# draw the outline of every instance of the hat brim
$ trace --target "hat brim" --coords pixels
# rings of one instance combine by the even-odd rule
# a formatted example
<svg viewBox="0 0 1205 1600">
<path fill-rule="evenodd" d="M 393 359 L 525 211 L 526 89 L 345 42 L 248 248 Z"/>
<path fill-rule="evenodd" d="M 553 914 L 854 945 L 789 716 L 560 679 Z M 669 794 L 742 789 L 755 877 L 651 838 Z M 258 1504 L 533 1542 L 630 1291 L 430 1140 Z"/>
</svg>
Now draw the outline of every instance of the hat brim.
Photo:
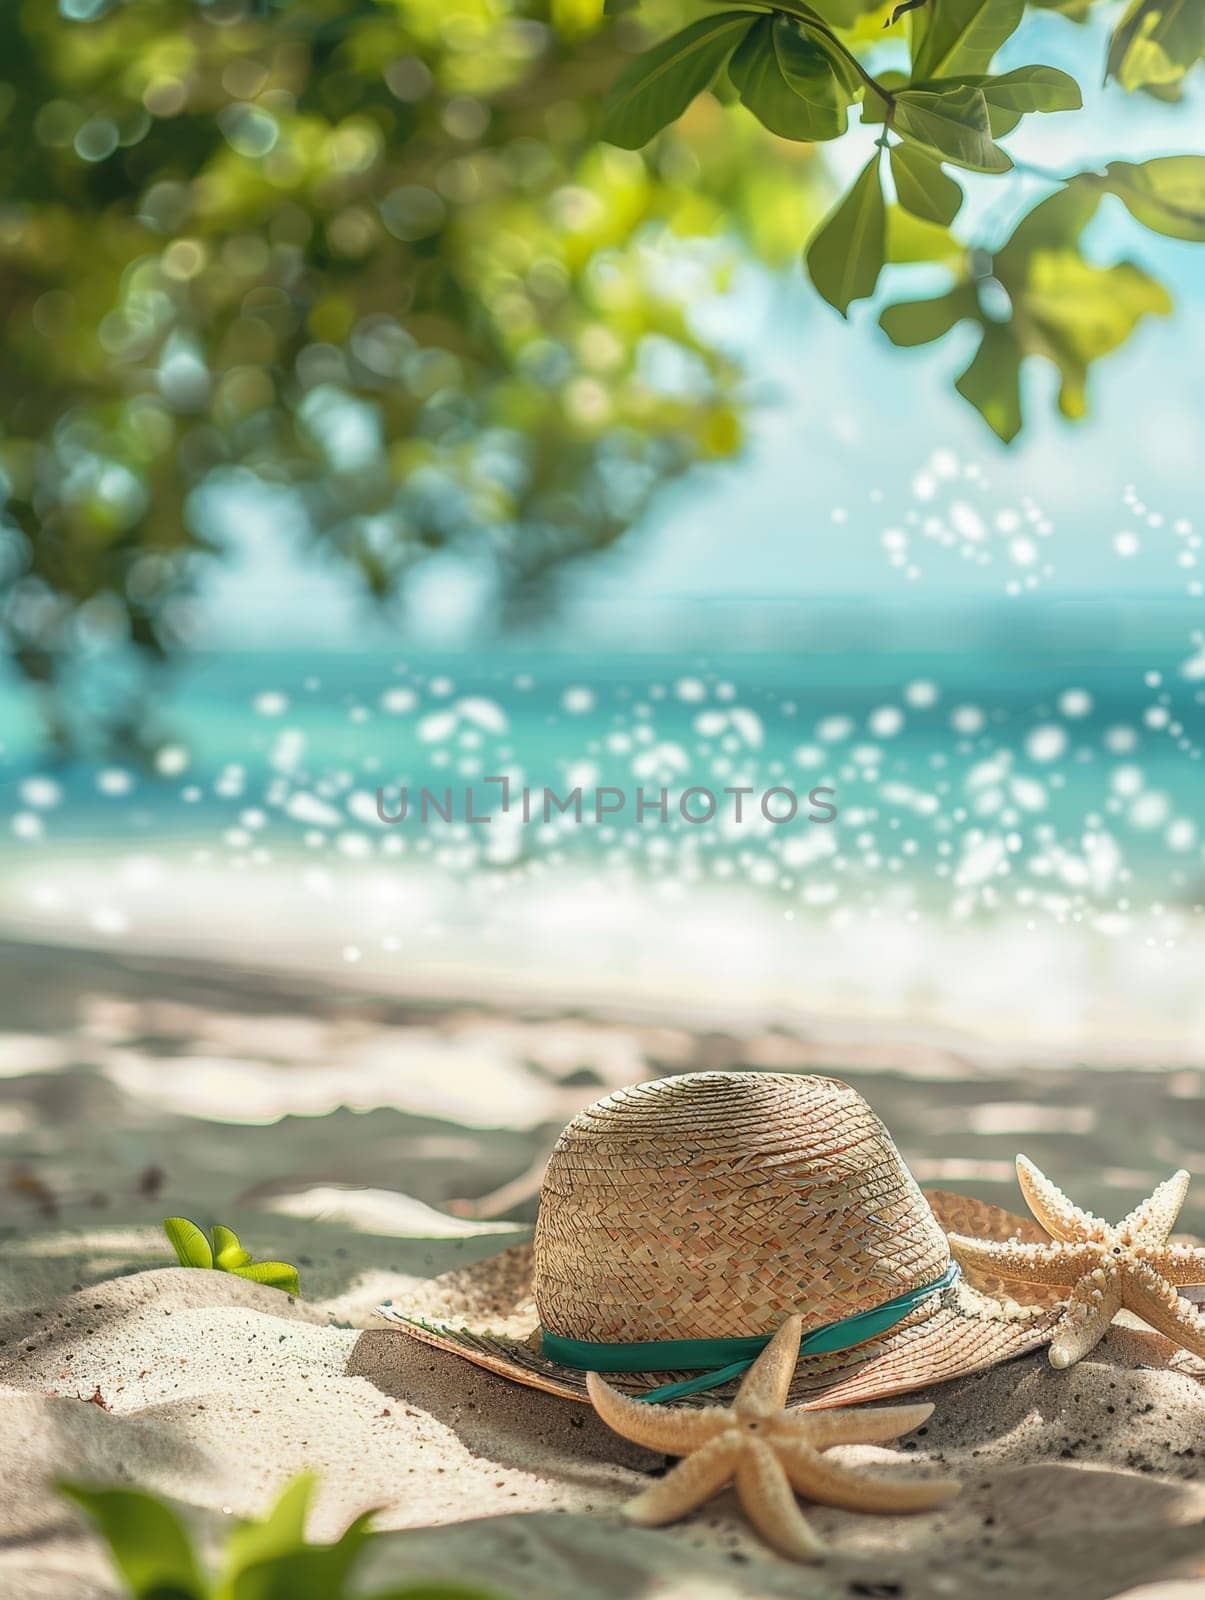
<svg viewBox="0 0 1205 1600">
<path fill-rule="evenodd" d="M 987 1369 L 1048 1343 L 1060 1311 L 1039 1301 L 1004 1303 L 983 1290 L 993 1286 L 959 1280 L 935 1303 L 927 1301 L 885 1333 L 854 1348 L 828 1354 L 801 1357 L 792 1382 L 789 1405 L 817 1409 L 881 1399 Z M 432 1280 L 404 1304 L 381 1307 L 381 1315 L 407 1335 L 523 1385 L 587 1404 L 586 1373 L 551 1361 L 541 1350 L 537 1312 L 532 1297 L 532 1245 L 517 1245 L 494 1257 Z M 926 1195 L 942 1227 L 983 1238 L 1047 1240 L 1037 1225 L 989 1204 L 958 1195 L 935 1192 Z M 665 1372 L 607 1374 L 614 1387 L 634 1396 L 694 1374 Z M 704 1405 L 725 1401 L 738 1387 L 735 1381 L 681 1401 Z"/>
</svg>

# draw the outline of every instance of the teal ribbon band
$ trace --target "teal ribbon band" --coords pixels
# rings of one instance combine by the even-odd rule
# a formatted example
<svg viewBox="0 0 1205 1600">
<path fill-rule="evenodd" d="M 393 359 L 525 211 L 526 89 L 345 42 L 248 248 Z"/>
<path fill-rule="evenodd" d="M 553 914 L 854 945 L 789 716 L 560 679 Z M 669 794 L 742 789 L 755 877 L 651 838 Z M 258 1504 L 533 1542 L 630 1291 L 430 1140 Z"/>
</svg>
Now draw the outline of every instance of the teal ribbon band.
<svg viewBox="0 0 1205 1600">
<path fill-rule="evenodd" d="M 566 1338 L 541 1329 L 542 1351 L 548 1358 L 565 1366 L 604 1373 L 670 1371 L 703 1369 L 699 1377 L 665 1385 L 639 1397 L 646 1402 L 664 1401 L 714 1388 L 744 1373 L 770 1341 L 770 1336 L 658 1341 L 630 1343 L 598 1343 Z M 905 1292 L 880 1305 L 803 1334 L 800 1344 L 800 1355 L 830 1353 L 853 1347 L 888 1331 L 928 1297 L 948 1289 L 959 1276 L 959 1265 L 953 1261 L 935 1282 Z"/>
</svg>

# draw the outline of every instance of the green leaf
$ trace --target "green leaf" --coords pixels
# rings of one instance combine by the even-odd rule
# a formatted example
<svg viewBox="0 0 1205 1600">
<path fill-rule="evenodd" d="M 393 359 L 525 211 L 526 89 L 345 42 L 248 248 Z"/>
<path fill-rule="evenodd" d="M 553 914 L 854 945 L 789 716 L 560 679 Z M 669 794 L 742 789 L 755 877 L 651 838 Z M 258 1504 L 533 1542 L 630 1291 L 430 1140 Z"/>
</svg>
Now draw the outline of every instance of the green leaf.
<svg viewBox="0 0 1205 1600">
<path fill-rule="evenodd" d="M 986 103 L 981 89 L 960 88 L 942 93 L 924 90 L 903 90 L 896 95 L 892 127 L 900 134 L 914 139 L 938 153 L 941 157 L 970 170 L 985 172 L 1002 172 L 1011 169 L 1012 161 L 992 140 Z"/>
<path fill-rule="evenodd" d="M 420 1581 L 415 1584 L 373 1595 L 370 1600 L 502 1600 L 495 1592 L 488 1592 L 475 1586 L 465 1586 L 458 1583 L 449 1583 Z"/>
<path fill-rule="evenodd" d="M 961 321 L 978 315 L 978 306 L 973 287 L 969 284 L 958 287 L 939 297 L 918 301 L 900 303 L 885 309 L 879 319 L 880 325 L 893 343 L 902 348 L 909 348 L 932 342 L 942 337 Z"/>
<path fill-rule="evenodd" d="M 1016 277 L 1024 278 L 1029 256 L 1038 250 L 1061 249 L 1076 241 L 1098 208 L 1102 191 L 1098 180 L 1077 178 L 1041 202 L 1020 221 L 1006 245 L 994 256 L 996 275 L 1009 286 Z"/>
<path fill-rule="evenodd" d="M 232 1271 L 237 1267 L 249 1263 L 252 1259 L 251 1253 L 241 1246 L 238 1236 L 230 1229 L 216 1223 L 211 1230 L 212 1234 L 215 1265 L 221 1270 Z"/>
<path fill-rule="evenodd" d="M 1145 315 L 1168 316 L 1174 307 L 1166 286 L 1129 261 L 1100 268 L 1071 254 L 1066 257 L 1037 257 L 1026 302 L 1027 312 L 1042 321 L 1058 320 L 1065 342 L 1088 363 L 1119 347 Z"/>
<path fill-rule="evenodd" d="M 826 58 L 843 94 L 846 106 L 856 99 L 866 86 L 853 59 L 840 42 L 821 31 L 809 29 L 805 21 L 803 25 L 804 32 Z"/>
<path fill-rule="evenodd" d="M 881 7 L 882 0 L 823 0 L 822 8 L 825 21 L 834 27 L 841 29 L 853 29 L 861 18 L 874 12 Z"/>
<path fill-rule="evenodd" d="M 1182 100 L 1184 92 L 1184 79 L 1173 82 L 1159 84 L 1149 83 L 1141 86 L 1141 92 L 1153 99 L 1169 104 L 1176 104 Z"/>
<path fill-rule="evenodd" d="M 761 12 L 777 12 L 794 18 L 813 28 L 831 28 L 831 24 L 821 18 L 815 8 L 807 4 L 805 0 L 740 0 L 741 8 Z M 725 3 L 726 0 L 712 0 L 712 3 Z M 732 10 L 732 0 L 726 1 Z"/>
<path fill-rule="evenodd" d="M 952 235 L 947 228 L 916 217 L 897 204 L 888 208 L 885 259 L 886 263 L 935 263 L 950 265 L 962 262 L 966 255 L 966 246 Z"/>
<path fill-rule="evenodd" d="M 886 254 L 886 212 L 877 150 L 845 196 L 825 220 L 806 251 L 808 273 L 819 293 L 845 317 L 852 301 L 873 295 Z"/>
<path fill-rule="evenodd" d="M 942 226 L 948 226 L 958 213 L 964 194 L 959 186 L 923 148 L 908 143 L 891 146 L 889 153 L 892 173 L 899 205 L 914 216 Z"/>
<path fill-rule="evenodd" d="M 208 1239 L 198 1226 L 186 1218 L 172 1217 L 164 1220 L 163 1226 L 166 1236 L 173 1247 L 181 1266 L 197 1268 L 212 1268 L 214 1263 L 213 1253 Z"/>
<path fill-rule="evenodd" d="M 211 1230 L 211 1235 L 215 1257 L 225 1250 L 232 1248 L 237 1249 L 241 1248 L 239 1237 L 232 1229 L 220 1224 L 214 1224 Z"/>
<path fill-rule="evenodd" d="M 242 1570 L 229 1586 L 229 1600 L 345 1600 L 347 1579 L 359 1557 L 368 1534 L 369 1514 L 356 1519 L 336 1543 L 327 1545 L 306 1545 L 301 1549 L 281 1553 Z"/>
<path fill-rule="evenodd" d="M 836 138 L 846 130 L 849 94 L 837 78 L 829 54 L 794 21 L 781 15 L 756 22 L 736 50 L 729 65 L 729 75 L 743 103 L 771 132 L 790 139 L 818 141 Z"/>
<path fill-rule="evenodd" d="M 1131 262 L 1101 268 L 1083 257 L 1080 237 L 1106 191 L 1127 192 L 1139 213 L 1147 204 L 1158 210 L 1160 222 L 1187 229 L 1191 238 L 1205 228 L 1205 211 L 1200 190 L 1205 181 L 1205 158 L 1169 158 L 1166 170 L 1160 164 L 1152 176 L 1143 164 L 1115 163 L 1106 174 L 1080 173 L 1023 217 L 987 269 L 998 285 L 1003 310 L 987 315 L 964 263 L 961 281 L 944 296 L 887 307 L 879 318 L 882 329 L 895 344 L 905 347 L 931 343 L 966 318 L 977 321 L 984 330 L 975 356 L 957 381 L 957 391 L 976 408 L 1001 439 L 1009 443 L 1022 426 L 1021 375 L 1024 358 L 1036 354 L 1056 365 L 1060 378 L 1058 405 L 1064 416 L 1076 420 L 1087 412 L 1089 375 L 1093 363 L 1123 346 L 1146 316 L 1169 314 L 1173 302 L 1164 286 Z M 911 222 L 941 240 L 950 236 L 928 221 Z M 889 231 L 905 213 L 898 205 L 891 213 Z"/>
<path fill-rule="evenodd" d="M 1000 75 L 981 75 L 961 80 L 968 86 L 979 89 L 990 107 L 1022 113 L 1036 112 L 1051 113 L 1082 108 L 1082 96 L 1078 83 L 1068 74 L 1050 66 L 1034 65 L 1022 67 Z"/>
<path fill-rule="evenodd" d="M 684 112 L 690 102 L 713 82 L 725 60 L 756 20 L 751 12 L 727 11 L 697 21 L 639 57 L 621 74 L 606 101 L 601 128 L 602 138 L 626 148 L 637 149 Z"/>
<path fill-rule="evenodd" d="M 987 72 L 995 53 L 1019 26 L 1024 8 L 1024 0 L 932 0 L 912 13 L 912 44 L 913 78 L 919 80 L 946 76 L 958 72 Z"/>
<path fill-rule="evenodd" d="M 1059 405 L 1065 415 L 1078 419 L 1086 413 L 1086 377 L 1089 364 L 1123 345 L 1144 315 L 1169 315 L 1172 305 L 1165 287 L 1129 262 L 1101 269 L 1069 251 L 1037 253 L 1031 260 L 1029 278 L 1022 301 L 1026 328 L 1032 330 L 1026 346 L 1056 362 L 1063 379 Z"/>
<path fill-rule="evenodd" d="M 976 408 L 996 434 L 1006 443 L 1011 442 L 1021 428 L 1022 420 L 1020 393 L 1021 347 L 1010 324 L 987 323 L 976 355 L 955 384 L 957 391 Z"/>
<path fill-rule="evenodd" d="M 1133 0 L 1111 38 L 1105 76 L 1113 77 L 1128 91 L 1149 86 L 1159 87 L 1178 83 L 1205 52 L 1205 9 L 1200 0 Z"/>
<path fill-rule="evenodd" d="M 888 101 L 873 88 L 867 85 L 864 94 L 860 120 L 863 125 L 880 125 L 886 122 L 889 109 Z M 910 80 L 901 72 L 885 71 L 878 74 L 876 82 L 889 93 L 908 86 Z"/>
<path fill-rule="evenodd" d="M 1150 229 L 1173 238 L 1205 243 L 1205 155 L 1182 155 L 1154 159 L 1140 164 L 1117 161 L 1108 164 L 1102 186 L 1122 200 L 1135 219 Z"/>
<path fill-rule="evenodd" d="M 225 1546 L 223 1577 L 219 1592 L 231 1586 L 238 1575 L 245 1569 L 276 1557 L 296 1552 L 304 1546 L 305 1521 L 317 1481 L 314 1474 L 304 1472 L 288 1483 L 264 1521 L 240 1523 L 231 1534 Z"/>
<path fill-rule="evenodd" d="M 232 1272 L 252 1261 L 252 1256 L 250 1252 L 239 1247 L 222 1250 L 215 1258 L 215 1265 L 218 1269 L 228 1272 Z"/>
<path fill-rule="evenodd" d="M 207 1591 L 187 1532 L 171 1508 L 149 1495 L 126 1490 L 97 1490 L 70 1483 L 60 1483 L 59 1490 L 90 1514 L 109 1546 L 114 1561 L 135 1600 L 201 1600 Z"/>
<path fill-rule="evenodd" d="M 1030 66 L 1001 75 L 977 74 L 919 82 L 914 88 L 943 92 L 961 88 L 980 89 L 987 103 L 989 125 L 992 138 L 997 139 L 1012 131 L 1020 121 L 1023 114 L 1036 111 L 1053 112 L 1080 108 L 1082 104 L 1080 90 L 1074 79 L 1057 69 L 1043 66 Z"/>
<path fill-rule="evenodd" d="M 1063 16 L 1076 23 L 1081 23 L 1087 20 L 1095 0 L 1031 0 L 1031 4 L 1039 9 L 1051 11 Z"/>
<path fill-rule="evenodd" d="M 286 1263 L 274 1261 L 267 1261 L 241 1265 L 230 1270 L 239 1277 L 277 1288 L 294 1295 L 300 1295 L 299 1276 L 296 1268 Z"/>
</svg>

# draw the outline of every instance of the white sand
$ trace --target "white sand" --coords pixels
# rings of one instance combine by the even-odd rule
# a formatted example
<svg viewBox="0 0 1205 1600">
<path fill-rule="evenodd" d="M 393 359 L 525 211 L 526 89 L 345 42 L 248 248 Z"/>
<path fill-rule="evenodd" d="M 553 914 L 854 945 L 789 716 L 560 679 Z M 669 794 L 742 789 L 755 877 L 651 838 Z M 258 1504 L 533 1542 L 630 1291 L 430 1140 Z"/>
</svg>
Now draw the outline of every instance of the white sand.
<svg viewBox="0 0 1205 1600">
<path fill-rule="evenodd" d="M 407 1570 L 475 1576 L 526 1597 L 658 1595 L 679 1597 L 799 1594 L 800 1576 L 757 1544 L 729 1496 L 674 1529 L 614 1537 L 619 1505 L 661 1461 L 614 1437 L 583 1408 L 518 1388 L 386 1329 L 362 1331 L 326 1323 L 321 1309 L 224 1275 L 165 1269 L 122 1278 L 15 1311 L 0 1321 L 0 1456 L 7 1491 L 0 1517 L 0 1591 L 14 1599 L 110 1595 L 105 1558 L 89 1532 L 48 1491 L 53 1476 L 140 1485 L 209 1514 L 198 1525 L 214 1535 L 224 1514 L 258 1515 L 290 1476 L 309 1467 L 323 1478 L 310 1536 L 332 1538 L 358 1512 L 377 1506 L 380 1528 L 425 1530 L 387 1541 L 371 1560 L 381 1584 Z M 1033 1357 L 931 1392 L 939 1408 L 927 1428 L 898 1454 L 961 1476 L 967 1489 L 947 1510 L 918 1518 L 870 1518 L 819 1508 L 810 1513 L 834 1552 L 809 1578 L 809 1594 L 1100 1596 L 1205 1563 L 1205 1486 L 1194 1481 L 1205 1411 L 1199 1379 L 1166 1368 L 1158 1341 L 1117 1329 L 1097 1355 L 1063 1375 Z M 843 1451 L 852 1460 L 890 1462 L 896 1452 L 864 1446 Z M 587 1561 L 586 1581 L 568 1585 L 567 1571 Z"/>
<path fill-rule="evenodd" d="M 791 1568 L 751 1536 L 730 1496 L 672 1530 L 619 1532 L 618 1507 L 662 1462 L 610 1434 L 587 1410 L 496 1379 L 374 1322 L 373 1306 L 419 1279 L 487 1254 L 517 1237 L 517 1223 L 483 1223 L 449 1212 L 449 1201 L 500 1193 L 530 1215 L 529 1180 L 560 1123 L 610 1084 L 688 1066 L 839 1064 L 884 1116 L 922 1177 L 947 1182 L 972 1167 L 975 1192 L 1016 1205 L 1007 1158 L 1024 1147 L 1085 1204 L 1119 1213 L 1202 1142 L 1198 1070 L 1077 1072 L 1060 1065 L 987 1070 L 971 1054 L 915 1039 L 893 1049 L 850 1040 L 844 1059 L 805 1037 L 696 1035 L 683 1028 L 427 1008 L 187 971 L 26 954 L 8 965 L 0 1056 L 0 1475 L 0 1594 L 7 1600 L 91 1600 L 118 1594 L 100 1542 L 50 1488 L 55 1477 L 133 1484 L 172 1496 L 212 1546 L 230 1515 L 255 1515 L 303 1467 L 322 1474 L 310 1537 L 329 1538 L 369 1506 L 388 1532 L 362 1570 L 365 1593 L 416 1573 L 474 1578 L 525 1600 L 734 1600 L 748 1596 L 1100 1599 L 1161 1581 L 1149 1600 L 1205 1593 L 1193 1574 L 1205 1572 L 1205 1393 L 1193 1367 L 1152 1335 L 1117 1327 L 1089 1360 L 1058 1374 L 1039 1355 L 930 1392 L 939 1409 L 926 1429 L 897 1450 L 851 1448 L 848 1457 L 961 1476 L 966 1492 L 941 1512 L 917 1518 L 870 1518 L 819 1508 L 810 1515 L 834 1551 L 817 1569 Z M 233 1222 L 253 1250 L 299 1264 L 305 1302 L 225 1275 L 172 1268 L 156 1219 L 174 1211 Z M 217 1102 L 197 1097 L 194 1061 L 220 1091 Z"/>
</svg>

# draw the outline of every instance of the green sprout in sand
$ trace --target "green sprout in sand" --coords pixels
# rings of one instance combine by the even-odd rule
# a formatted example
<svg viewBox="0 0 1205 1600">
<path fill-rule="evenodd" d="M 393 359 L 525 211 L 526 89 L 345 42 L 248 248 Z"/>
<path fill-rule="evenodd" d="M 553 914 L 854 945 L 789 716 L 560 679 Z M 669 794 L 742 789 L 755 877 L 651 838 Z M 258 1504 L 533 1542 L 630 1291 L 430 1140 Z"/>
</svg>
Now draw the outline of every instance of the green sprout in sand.
<svg viewBox="0 0 1205 1600">
<path fill-rule="evenodd" d="M 310 1473 L 291 1480 L 264 1522 L 239 1523 L 229 1535 L 217 1575 L 206 1574 L 187 1529 L 169 1505 L 153 1495 L 122 1489 L 96 1489 L 68 1483 L 59 1484 L 61 1492 L 84 1509 L 98 1526 L 131 1600 L 351 1600 L 347 1580 L 367 1541 L 378 1536 L 369 1533 L 370 1513 L 356 1518 L 334 1544 L 308 1544 L 303 1531 L 316 1480 Z M 371 1596 L 371 1600 L 494 1600 L 479 1588 L 419 1579 Z"/>
<path fill-rule="evenodd" d="M 210 1238 L 195 1224 L 186 1218 L 170 1217 L 162 1225 L 182 1267 L 220 1270 L 297 1295 L 300 1291 L 298 1271 L 294 1266 L 278 1261 L 255 1262 L 232 1229 L 214 1223 Z"/>
</svg>

